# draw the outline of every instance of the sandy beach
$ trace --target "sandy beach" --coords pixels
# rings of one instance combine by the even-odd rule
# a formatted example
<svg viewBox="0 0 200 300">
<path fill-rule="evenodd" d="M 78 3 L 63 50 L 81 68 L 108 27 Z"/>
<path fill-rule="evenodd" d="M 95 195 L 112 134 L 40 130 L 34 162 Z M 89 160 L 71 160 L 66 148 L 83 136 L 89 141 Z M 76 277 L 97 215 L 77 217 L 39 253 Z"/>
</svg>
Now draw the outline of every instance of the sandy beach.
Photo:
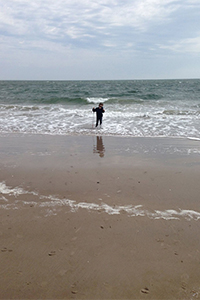
<svg viewBox="0 0 200 300">
<path fill-rule="evenodd" d="M 200 175 L 200 142 L 196 140 L 164 138 L 129 138 L 102 136 L 98 134 L 93 136 L 60 136 L 9 134 L 0 136 L 1 149 L 0 154 L 0 215 L 1 219 L 0 236 L 0 299 L 200 299 L 200 243 L 198 238 L 200 217 L 199 199 L 200 189 L 199 181 Z"/>
</svg>

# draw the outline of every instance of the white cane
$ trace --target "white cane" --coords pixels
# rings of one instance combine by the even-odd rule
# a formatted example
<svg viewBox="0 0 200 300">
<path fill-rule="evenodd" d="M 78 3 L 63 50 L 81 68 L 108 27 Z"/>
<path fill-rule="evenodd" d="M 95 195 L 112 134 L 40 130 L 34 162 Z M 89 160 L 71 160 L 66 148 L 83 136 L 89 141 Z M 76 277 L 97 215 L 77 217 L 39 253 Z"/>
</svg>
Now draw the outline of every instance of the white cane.
<svg viewBox="0 0 200 300">
<path fill-rule="evenodd" d="M 93 129 L 94 127 L 94 111 L 93 113 L 92 126 Z"/>
</svg>

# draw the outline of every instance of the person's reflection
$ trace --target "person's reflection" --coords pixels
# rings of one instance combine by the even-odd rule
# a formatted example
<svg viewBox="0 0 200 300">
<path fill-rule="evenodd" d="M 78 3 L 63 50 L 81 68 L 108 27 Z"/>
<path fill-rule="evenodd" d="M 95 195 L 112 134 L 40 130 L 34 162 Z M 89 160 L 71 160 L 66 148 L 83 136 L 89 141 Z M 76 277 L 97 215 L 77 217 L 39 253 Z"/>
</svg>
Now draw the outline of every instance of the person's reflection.
<svg viewBox="0 0 200 300">
<path fill-rule="evenodd" d="M 93 153 L 98 153 L 100 157 L 103 157 L 104 156 L 105 148 L 103 142 L 102 136 L 96 136 L 96 146 L 94 145 Z"/>
</svg>

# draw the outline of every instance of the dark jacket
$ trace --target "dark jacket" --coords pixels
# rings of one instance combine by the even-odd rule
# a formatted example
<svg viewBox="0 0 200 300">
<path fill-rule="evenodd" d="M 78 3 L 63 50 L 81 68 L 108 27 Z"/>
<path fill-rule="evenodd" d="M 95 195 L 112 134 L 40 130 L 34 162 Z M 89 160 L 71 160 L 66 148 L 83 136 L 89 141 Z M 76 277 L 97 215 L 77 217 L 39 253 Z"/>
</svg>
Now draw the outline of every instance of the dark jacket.
<svg viewBox="0 0 200 300">
<path fill-rule="evenodd" d="M 96 112 L 97 118 L 100 119 L 102 118 L 103 114 L 105 111 L 102 106 L 100 109 L 98 106 L 97 108 L 93 108 L 92 111 L 95 112 Z"/>
</svg>

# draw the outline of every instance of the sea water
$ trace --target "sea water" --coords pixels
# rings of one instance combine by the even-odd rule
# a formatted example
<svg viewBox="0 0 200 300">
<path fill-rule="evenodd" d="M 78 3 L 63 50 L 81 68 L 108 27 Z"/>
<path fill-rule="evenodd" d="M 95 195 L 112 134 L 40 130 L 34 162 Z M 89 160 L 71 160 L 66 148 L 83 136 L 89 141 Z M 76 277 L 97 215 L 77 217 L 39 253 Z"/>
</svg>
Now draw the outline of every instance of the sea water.
<svg viewBox="0 0 200 300">
<path fill-rule="evenodd" d="M 156 148 L 148 140 L 148 150 L 143 143 L 144 139 L 135 139 L 131 149 L 126 146 L 126 152 L 133 153 L 148 153 L 149 149 L 155 154 L 178 153 L 186 154 L 200 153 L 198 140 L 194 148 L 178 145 L 168 144 L 167 137 L 200 139 L 200 80 L 143 80 L 137 81 L 132 80 L 128 81 L 0 81 L 0 134 L 18 133 L 54 135 L 93 135 L 98 134 L 111 136 L 150 137 L 166 137 L 166 142 L 156 143 Z M 104 200 L 92 203 L 73 200 L 53 195 L 44 195 L 25 187 L 17 186 L 12 187 L 3 181 L 0 185 L 0 209 L 18 209 L 25 206 L 44 207 L 46 216 L 57 213 L 57 209 L 61 206 L 65 206 L 72 211 L 76 212 L 79 208 L 94 211 L 103 211 L 108 214 L 126 214 L 132 217 L 148 217 L 152 219 L 158 219 L 162 218 L 166 220 L 177 219 L 200 220 L 200 212 L 193 209 L 193 205 L 187 210 L 183 207 L 177 208 L 176 203 L 164 210 L 157 209 L 148 210 L 142 202 L 137 205 L 112 206 Z M 105 111 L 103 119 L 103 128 L 95 129 L 95 113 L 92 112 L 92 108 L 98 106 L 99 102 L 103 102 Z M 31 195 L 31 201 L 25 200 L 24 195 Z M 189 163 L 199 163 L 198 160 L 193 160 Z M 156 139 L 148 139 L 152 142 Z M 43 154 L 48 155 L 45 151 Z"/>
<path fill-rule="evenodd" d="M 193 80 L 135 80 L 113 81 L 0 81 L 0 133 L 11 133 L 15 132 L 20 133 L 61 135 L 78 134 L 94 135 L 98 130 L 104 135 L 132 136 L 141 137 L 174 137 L 178 138 L 185 137 L 200 139 L 200 80 L 195 79 Z M 99 102 L 103 102 L 105 111 L 103 118 L 103 129 L 95 129 L 95 113 L 92 112 L 92 108 L 98 106 Z"/>
</svg>

